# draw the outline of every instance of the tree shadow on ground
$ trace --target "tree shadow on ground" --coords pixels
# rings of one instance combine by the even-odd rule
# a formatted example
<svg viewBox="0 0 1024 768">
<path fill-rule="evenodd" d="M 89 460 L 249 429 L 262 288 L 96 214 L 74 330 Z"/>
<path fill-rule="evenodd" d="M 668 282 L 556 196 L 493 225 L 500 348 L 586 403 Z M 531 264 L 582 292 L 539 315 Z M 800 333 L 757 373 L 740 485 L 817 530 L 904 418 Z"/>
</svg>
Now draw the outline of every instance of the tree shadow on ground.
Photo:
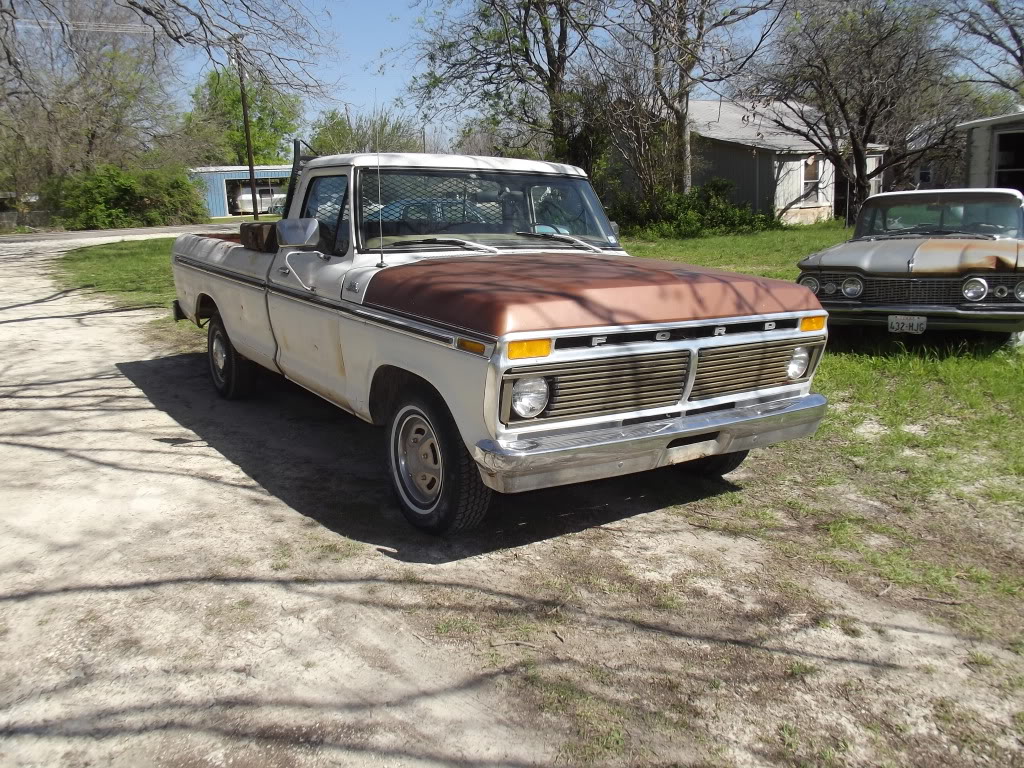
<svg viewBox="0 0 1024 768">
<path fill-rule="evenodd" d="M 490 514 L 479 530 L 449 538 L 436 538 L 417 531 L 405 521 L 393 499 L 384 467 L 383 432 L 280 377 L 262 371 L 254 397 L 248 401 L 230 402 L 217 398 L 209 381 L 204 354 L 181 354 L 166 357 L 118 364 L 118 369 L 142 391 L 151 403 L 208 444 L 274 496 L 299 513 L 344 536 L 372 544 L 396 559 L 412 562 L 441 563 L 523 545 L 735 490 L 738 486 L 718 478 L 699 478 L 675 467 L 596 482 L 506 496 L 496 495 Z M 154 438 L 163 448 L 187 450 L 196 443 L 190 434 L 177 438 Z"/>
</svg>

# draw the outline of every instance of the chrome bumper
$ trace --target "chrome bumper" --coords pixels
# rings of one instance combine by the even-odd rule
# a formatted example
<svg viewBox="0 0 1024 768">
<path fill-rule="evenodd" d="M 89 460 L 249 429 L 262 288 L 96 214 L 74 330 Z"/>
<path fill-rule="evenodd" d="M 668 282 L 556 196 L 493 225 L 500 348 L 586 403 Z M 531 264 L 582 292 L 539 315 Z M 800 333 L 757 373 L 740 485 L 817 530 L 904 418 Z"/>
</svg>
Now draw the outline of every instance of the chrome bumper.
<svg viewBox="0 0 1024 768">
<path fill-rule="evenodd" d="M 627 474 L 692 460 L 709 455 L 735 452 L 812 435 L 826 413 L 826 399 L 816 393 L 803 397 L 633 425 L 504 442 L 484 439 L 473 446 L 472 453 L 480 468 L 485 483 L 498 492 L 512 493 Z"/>
<path fill-rule="evenodd" d="M 829 312 L 829 324 L 836 325 L 888 326 L 887 315 L 907 315 L 928 317 L 928 328 L 951 330 L 956 329 L 970 329 L 982 331 L 1009 332 L 1024 330 L 1024 308 L 1017 310 L 974 309 L 966 310 L 940 305 L 878 305 L 854 306 L 842 304 L 832 305 L 823 302 L 823 307 Z"/>
</svg>

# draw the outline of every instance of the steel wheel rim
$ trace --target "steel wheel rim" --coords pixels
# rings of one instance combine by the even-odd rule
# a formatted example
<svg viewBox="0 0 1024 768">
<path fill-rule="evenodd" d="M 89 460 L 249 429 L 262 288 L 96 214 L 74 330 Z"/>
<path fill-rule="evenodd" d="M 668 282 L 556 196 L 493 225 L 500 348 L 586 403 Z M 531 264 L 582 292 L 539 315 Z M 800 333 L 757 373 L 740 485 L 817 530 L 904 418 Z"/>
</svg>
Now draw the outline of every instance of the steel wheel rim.
<svg viewBox="0 0 1024 768">
<path fill-rule="evenodd" d="M 398 478 L 406 494 L 415 505 L 424 508 L 431 508 L 440 496 L 443 477 L 443 463 L 440 447 L 433 429 L 429 422 L 421 414 L 413 413 L 404 418 L 395 433 L 394 449 Z"/>
<path fill-rule="evenodd" d="M 211 341 L 210 359 L 214 375 L 219 380 L 223 380 L 227 357 L 227 349 L 223 334 L 219 333 L 215 333 Z"/>
</svg>

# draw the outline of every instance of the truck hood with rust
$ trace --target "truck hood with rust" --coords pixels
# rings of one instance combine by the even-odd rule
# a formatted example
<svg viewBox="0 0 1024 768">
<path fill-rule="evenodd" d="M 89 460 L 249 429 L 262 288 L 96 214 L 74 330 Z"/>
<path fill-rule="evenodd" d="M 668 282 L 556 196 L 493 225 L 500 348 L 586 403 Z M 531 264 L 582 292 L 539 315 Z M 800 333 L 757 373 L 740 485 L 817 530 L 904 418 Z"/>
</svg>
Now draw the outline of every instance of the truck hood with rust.
<svg viewBox="0 0 1024 768">
<path fill-rule="evenodd" d="M 799 263 L 800 269 L 857 269 L 866 273 L 887 275 L 908 274 L 958 275 L 978 271 L 1013 271 L 1019 265 L 1019 241 L 1012 239 L 997 240 L 941 237 L 937 238 L 902 238 L 849 241 L 809 256 Z"/>
<path fill-rule="evenodd" d="M 559 252 L 425 259 L 414 263 L 382 269 L 372 277 L 364 295 L 364 304 L 419 318 L 495 336 L 516 332 L 548 331 L 571 328 L 688 321 L 820 309 L 820 304 L 809 290 L 793 283 L 656 260 L 565 251 Z"/>
</svg>

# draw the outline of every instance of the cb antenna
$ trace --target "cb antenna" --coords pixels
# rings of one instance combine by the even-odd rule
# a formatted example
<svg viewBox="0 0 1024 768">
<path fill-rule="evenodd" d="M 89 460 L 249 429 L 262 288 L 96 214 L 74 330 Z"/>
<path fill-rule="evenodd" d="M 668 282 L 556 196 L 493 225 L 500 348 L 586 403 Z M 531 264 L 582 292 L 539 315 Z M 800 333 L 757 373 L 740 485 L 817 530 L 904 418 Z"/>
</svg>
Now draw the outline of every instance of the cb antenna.
<svg viewBox="0 0 1024 768">
<path fill-rule="evenodd" d="M 378 192 L 378 204 L 380 207 L 377 211 L 379 234 L 378 242 L 379 256 L 379 261 L 376 268 L 385 268 L 386 264 L 384 260 L 383 245 L 383 206 L 380 158 L 380 119 L 377 114 L 376 99 L 376 89 L 374 92 L 374 122 L 376 123 L 374 132 L 376 153 Z"/>
</svg>

